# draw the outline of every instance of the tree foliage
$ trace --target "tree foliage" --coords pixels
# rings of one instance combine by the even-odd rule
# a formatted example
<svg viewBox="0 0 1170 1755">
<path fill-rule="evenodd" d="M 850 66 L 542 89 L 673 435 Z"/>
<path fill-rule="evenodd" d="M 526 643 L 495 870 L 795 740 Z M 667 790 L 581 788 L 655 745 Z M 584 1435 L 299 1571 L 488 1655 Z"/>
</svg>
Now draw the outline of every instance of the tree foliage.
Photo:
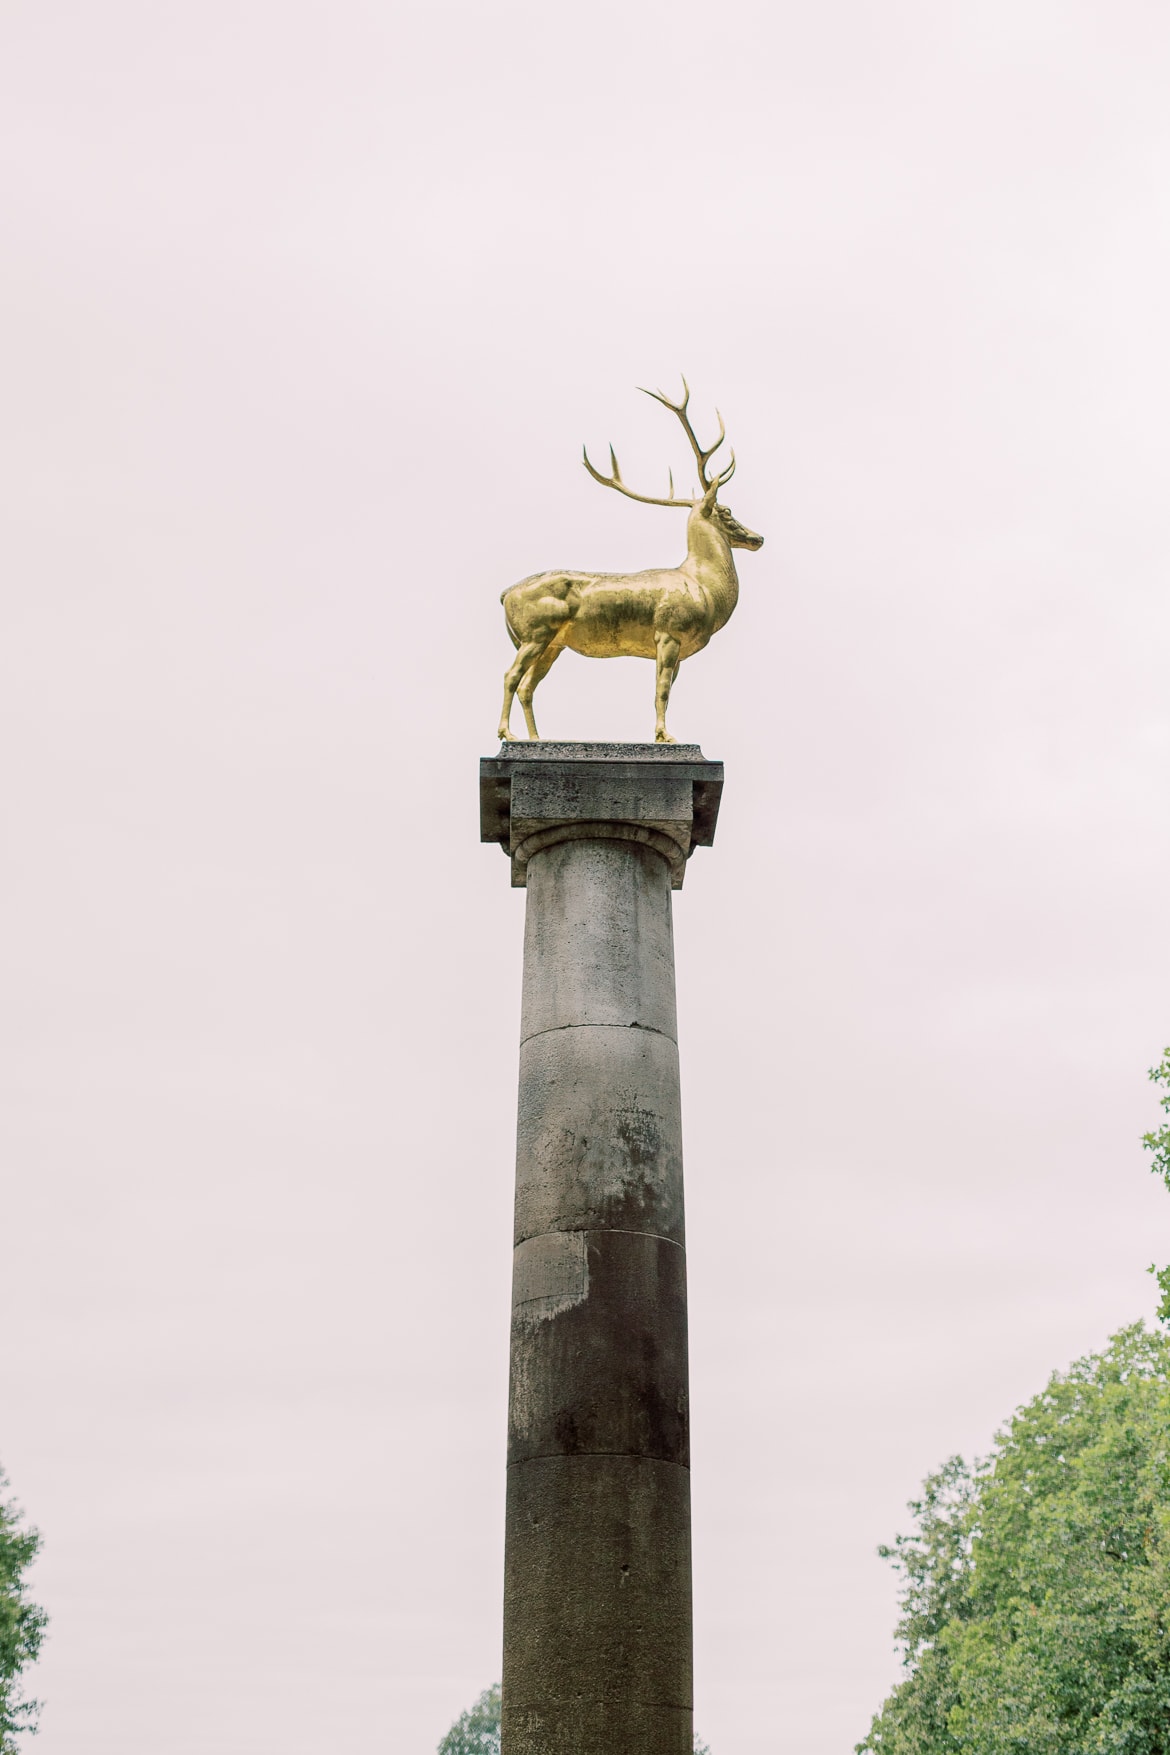
<svg viewBox="0 0 1170 1755">
<path fill-rule="evenodd" d="M 497 1683 L 483 1692 L 472 1706 L 457 1719 L 438 1747 L 437 1755 L 500 1755 L 501 1688 Z M 711 1750 L 696 1737 L 694 1741 L 694 1755 L 711 1755 Z"/>
<path fill-rule="evenodd" d="M 1152 1172 L 1162 1178 L 1170 1192 L 1170 1121 L 1164 1121 L 1160 1127 L 1143 1135 L 1143 1146 L 1153 1154 Z M 1161 1062 L 1149 1070 L 1149 1078 L 1163 1087 L 1159 1099 L 1164 1114 L 1170 1115 L 1170 1046 L 1164 1050 Z M 1155 1266 L 1149 1270 L 1156 1276 L 1162 1295 L 1158 1315 L 1161 1320 L 1170 1322 L 1170 1266 L 1160 1269 Z"/>
<path fill-rule="evenodd" d="M 884 1551 L 904 1577 L 899 1629 L 907 1674 L 877 1714 L 859 1755 L 1170 1755 L 1170 1339 L 1138 1324 L 1115 1335 L 1104 1352 L 1079 1361 L 1018 1412 L 997 1438 L 991 1457 L 972 1470 L 955 1457 L 925 1483 L 922 1498 L 911 1505 L 917 1528 Z"/>
<path fill-rule="evenodd" d="M 23 1523 L 18 1506 L 0 1497 L 0 1755 L 16 1755 L 18 1734 L 23 1730 L 35 1732 L 38 1703 L 23 1696 L 19 1681 L 22 1670 L 37 1657 L 46 1621 L 45 1613 L 27 1598 L 25 1575 L 41 1544 L 38 1533 Z M 0 1470 L 0 1496 L 8 1487 L 7 1477 Z"/>
<path fill-rule="evenodd" d="M 484 1691 L 472 1706 L 459 1717 L 438 1746 L 438 1755 L 499 1755 L 500 1742 L 501 1690 L 498 1682 Z"/>
</svg>

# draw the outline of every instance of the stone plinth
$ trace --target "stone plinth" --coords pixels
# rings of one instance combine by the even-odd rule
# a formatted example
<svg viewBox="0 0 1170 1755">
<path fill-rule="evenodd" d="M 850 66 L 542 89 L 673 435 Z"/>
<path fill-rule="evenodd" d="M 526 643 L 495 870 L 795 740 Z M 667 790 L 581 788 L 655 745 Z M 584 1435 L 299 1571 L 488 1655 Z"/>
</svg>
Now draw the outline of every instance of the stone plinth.
<svg viewBox="0 0 1170 1755">
<path fill-rule="evenodd" d="M 503 1755 L 691 1755 L 691 1610 L 687 1342 L 682 1155 L 671 902 L 692 849 L 712 842 L 723 773 L 692 745 L 510 745 L 481 764 L 482 838 L 501 842 L 511 859 L 513 883 L 527 887 L 517 1155 L 504 1616 Z"/>
</svg>

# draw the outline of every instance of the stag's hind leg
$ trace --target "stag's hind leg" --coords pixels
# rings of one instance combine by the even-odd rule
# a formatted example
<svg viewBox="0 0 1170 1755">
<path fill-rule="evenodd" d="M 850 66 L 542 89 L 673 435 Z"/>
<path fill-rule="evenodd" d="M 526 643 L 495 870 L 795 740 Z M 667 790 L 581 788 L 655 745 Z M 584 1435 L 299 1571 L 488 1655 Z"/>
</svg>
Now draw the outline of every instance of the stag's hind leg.
<svg viewBox="0 0 1170 1755">
<path fill-rule="evenodd" d="M 527 670 L 517 689 L 517 695 L 524 713 L 529 739 L 540 740 L 534 716 L 533 698 L 536 687 L 548 673 L 563 649 L 562 645 L 554 640 Z"/>
<path fill-rule="evenodd" d="M 550 650 L 550 644 L 555 638 L 556 630 L 544 629 L 537 635 L 519 645 L 516 659 L 506 674 L 503 708 L 498 734 L 502 741 L 513 741 L 514 737 L 510 730 L 510 716 L 513 699 L 518 695 L 521 702 L 530 739 L 539 739 L 532 710 L 532 695 L 536 686 L 551 666 L 561 649 L 559 644 Z"/>
<path fill-rule="evenodd" d="M 502 599 L 509 633 L 518 650 L 515 661 L 506 674 L 503 708 L 499 730 L 500 739 L 511 740 L 510 715 L 513 699 L 519 692 L 530 738 L 538 739 L 531 706 L 533 690 L 550 667 L 561 648 L 560 638 L 575 612 L 573 576 L 554 573 L 534 576 L 505 592 Z"/>
<path fill-rule="evenodd" d="M 666 731 L 665 717 L 672 686 L 680 664 L 680 643 L 674 636 L 660 631 L 656 636 L 656 718 L 655 741 L 668 743 L 675 741 Z"/>
<path fill-rule="evenodd" d="M 510 718 L 512 703 L 521 682 L 531 664 L 539 658 L 547 641 L 537 639 L 519 643 L 516 659 L 505 674 L 503 706 L 498 732 L 501 741 L 514 741 L 514 735 L 510 729 Z"/>
</svg>

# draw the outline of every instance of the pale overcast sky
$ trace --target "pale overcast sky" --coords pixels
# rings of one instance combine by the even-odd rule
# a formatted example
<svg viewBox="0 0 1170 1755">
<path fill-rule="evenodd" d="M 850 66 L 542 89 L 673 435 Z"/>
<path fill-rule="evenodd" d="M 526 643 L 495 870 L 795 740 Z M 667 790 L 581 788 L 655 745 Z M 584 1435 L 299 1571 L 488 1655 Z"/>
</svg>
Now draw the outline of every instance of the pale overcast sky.
<svg viewBox="0 0 1170 1755">
<path fill-rule="evenodd" d="M 697 1724 L 717 1755 L 847 1755 L 896 1673 L 893 1584 L 876 1555 L 924 1474 L 952 1451 L 976 1452 L 1049 1373 L 1154 1306 L 1149 1260 L 1170 1260 L 1170 1209 L 1138 1145 L 1158 1111 L 1144 1072 L 1169 1040 L 1170 464 L 1170 14 L 1162 0 L 879 0 L 467 5 L 285 0 L 7 0 L 0 23 L 4 886 L 0 1458 L 46 1542 L 36 1587 L 53 1620 L 34 1686 L 46 1701 L 39 1755 L 424 1755 L 499 1667 L 511 1188 L 523 897 L 477 832 L 476 758 L 491 752 L 508 646 L 497 597 L 517 577 L 554 565 L 632 568 L 681 558 L 681 519 L 601 491 L 578 462 L 614 439 L 628 480 L 653 493 L 688 467 L 680 433 L 634 386 L 691 380 L 698 421 L 722 408 L 740 465 L 727 501 L 767 545 L 741 557 L 738 613 L 677 684 L 671 729 L 727 764 L 717 846 L 696 854 L 676 906 L 691 1276 Z M 652 731 L 651 666 L 566 657 L 538 697 L 546 736 L 644 738 Z"/>
</svg>

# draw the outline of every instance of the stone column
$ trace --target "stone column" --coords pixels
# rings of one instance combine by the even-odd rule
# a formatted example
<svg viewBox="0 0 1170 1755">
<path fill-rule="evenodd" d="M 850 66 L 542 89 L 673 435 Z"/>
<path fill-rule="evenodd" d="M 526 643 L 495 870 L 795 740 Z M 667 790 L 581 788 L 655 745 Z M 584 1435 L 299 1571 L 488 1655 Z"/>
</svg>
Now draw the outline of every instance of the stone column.
<svg viewBox="0 0 1170 1755">
<path fill-rule="evenodd" d="M 692 1755 L 692 1674 L 687 1332 L 681 1125 L 670 891 L 681 886 L 689 852 L 713 839 L 723 772 L 694 746 L 516 743 L 481 764 L 482 839 L 500 841 L 511 857 L 513 885 L 527 887 L 518 1122 L 504 1612 L 503 1755 Z"/>
</svg>

